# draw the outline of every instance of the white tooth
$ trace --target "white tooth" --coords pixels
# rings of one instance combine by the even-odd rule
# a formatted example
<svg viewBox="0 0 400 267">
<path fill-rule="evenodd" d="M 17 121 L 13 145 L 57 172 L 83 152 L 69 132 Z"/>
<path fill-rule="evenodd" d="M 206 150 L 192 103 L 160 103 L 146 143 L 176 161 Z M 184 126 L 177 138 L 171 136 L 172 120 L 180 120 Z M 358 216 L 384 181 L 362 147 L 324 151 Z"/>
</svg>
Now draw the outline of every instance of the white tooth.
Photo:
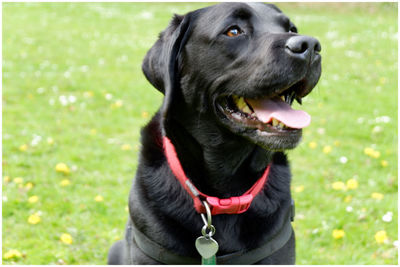
<svg viewBox="0 0 400 267">
<path fill-rule="evenodd" d="M 278 119 L 277 121 L 274 117 L 272 121 L 272 126 L 274 126 L 274 127 L 278 125 L 279 121 L 278 123 Z"/>
<path fill-rule="evenodd" d="M 285 97 L 286 96 L 282 95 L 281 98 L 284 102 L 285 101 Z"/>
</svg>

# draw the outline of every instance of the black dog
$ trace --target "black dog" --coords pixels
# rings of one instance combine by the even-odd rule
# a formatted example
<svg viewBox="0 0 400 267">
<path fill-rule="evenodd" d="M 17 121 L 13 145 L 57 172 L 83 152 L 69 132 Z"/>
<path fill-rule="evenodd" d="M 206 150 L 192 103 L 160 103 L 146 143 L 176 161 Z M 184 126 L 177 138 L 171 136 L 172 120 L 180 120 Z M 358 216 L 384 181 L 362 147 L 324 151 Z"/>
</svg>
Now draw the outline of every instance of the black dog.
<svg viewBox="0 0 400 267">
<path fill-rule="evenodd" d="M 217 230 L 213 238 L 219 243 L 217 264 L 295 264 L 295 238 L 290 224 L 291 204 L 290 182 L 291 178 L 288 162 L 283 150 L 295 148 L 301 138 L 302 128 L 309 124 L 310 118 L 307 113 L 291 109 L 290 104 L 295 100 L 301 103 L 301 99 L 311 91 L 320 77 L 321 69 L 320 44 L 316 39 L 298 34 L 295 26 L 279 9 L 272 5 L 257 3 L 222 3 L 175 17 L 145 57 L 143 64 L 143 72 L 152 85 L 165 95 L 162 107 L 147 126 L 142 129 L 142 147 L 136 176 L 129 198 L 130 215 L 127 226 L 125 240 L 117 242 L 109 251 L 108 264 L 198 264 L 202 261 L 194 245 L 204 224 L 198 212 L 205 212 L 200 200 L 209 202 L 213 214 L 212 223 Z M 185 183 L 178 180 L 166 151 L 168 142 L 172 143 L 184 172 L 190 181 Z M 237 200 L 261 180 L 262 175 L 267 175 L 267 182 L 263 180 L 259 192 L 244 204 L 233 206 L 226 210 L 222 206 L 231 201 Z M 203 195 L 196 195 L 199 191 L 207 195 L 225 199 L 219 207 Z"/>
</svg>

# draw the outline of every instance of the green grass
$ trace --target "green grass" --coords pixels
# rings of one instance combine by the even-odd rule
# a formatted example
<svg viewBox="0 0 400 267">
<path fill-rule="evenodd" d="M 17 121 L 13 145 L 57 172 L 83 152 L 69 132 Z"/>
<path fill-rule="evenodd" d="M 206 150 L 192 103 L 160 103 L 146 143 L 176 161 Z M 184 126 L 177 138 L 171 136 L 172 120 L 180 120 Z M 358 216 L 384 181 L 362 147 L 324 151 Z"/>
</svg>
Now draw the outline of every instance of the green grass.
<svg viewBox="0 0 400 267">
<path fill-rule="evenodd" d="M 122 238 L 127 215 L 126 207 L 132 179 L 135 173 L 139 143 L 139 131 L 161 104 L 162 97 L 145 79 L 141 72 L 141 61 L 160 31 L 164 29 L 173 12 L 182 13 L 208 5 L 207 3 L 76 3 L 72 4 L 58 3 L 3 3 L 3 210 L 3 264 L 105 264 L 107 251 L 114 241 Z M 294 224 L 297 238 L 297 264 L 397 264 L 397 250 L 393 243 L 397 238 L 397 29 L 397 4 L 302 4 L 280 3 L 280 7 L 290 16 L 302 33 L 318 37 L 322 44 L 323 74 L 314 92 L 306 98 L 302 107 L 312 115 L 312 125 L 305 130 L 302 145 L 288 153 L 292 163 L 293 179 L 293 196 L 296 202 L 297 216 Z M 357 189 L 333 190 L 332 183 L 340 181 L 345 183 L 354 176 L 358 183 Z M 71 174 L 65 175 L 54 171 L 58 162 L 65 162 L 71 170 Z M 377 243 L 373 235 L 380 230 L 386 230 L 388 240 L 382 244 Z M 374 158 L 363 153 L 367 146 L 380 152 L 379 158 Z M 29 216 L 38 212 L 42 221 L 34 225 L 28 223 Z M 60 242 L 61 233 L 69 233 L 73 240 L 71 245 Z M 23 256 L 4 259 L 5 254 L 12 249 L 18 250 Z M 331 233 L 335 229 L 345 230 L 345 237 L 335 240 Z M 381 217 L 388 212 L 394 213 L 391 222 L 384 222 Z M 383 200 L 375 200 L 371 196 L 375 191 L 384 195 Z M 28 198 L 35 195 L 39 197 L 39 202 L 29 203 Z M 70 179 L 70 186 L 61 186 L 60 181 Z M 322 153 L 325 146 L 333 148 L 329 154 Z M 101 195 L 105 201 L 95 202 L 96 195 Z M 23 177 L 23 184 L 16 183 L 15 177 Z M 63 98 L 76 100 L 63 105 Z M 132 149 L 122 150 L 121 146 L 129 144 Z M 25 187 L 30 181 L 34 186 L 29 190 Z M 340 157 L 346 157 L 347 163 L 340 163 Z M 28 150 L 21 151 L 20 147 L 25 144 Z M 53 145 L 47 142 L 48 138 L 54 139 Z M 309 146 L 313 141 L 317 146 L 313 149 Z M 352 197 L 350 202 L 343 201 L 348 196 Z M 387 161 L 387 167 L 382 166 L 382 160 Z"/>
</svg>

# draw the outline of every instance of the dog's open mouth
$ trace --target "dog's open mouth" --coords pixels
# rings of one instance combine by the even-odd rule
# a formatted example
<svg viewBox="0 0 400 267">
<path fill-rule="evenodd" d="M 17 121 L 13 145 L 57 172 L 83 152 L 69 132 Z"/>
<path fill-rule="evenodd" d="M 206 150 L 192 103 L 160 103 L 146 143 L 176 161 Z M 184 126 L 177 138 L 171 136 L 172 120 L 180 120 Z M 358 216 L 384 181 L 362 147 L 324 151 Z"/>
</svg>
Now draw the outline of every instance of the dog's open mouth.
<svg viewBox="0 0 400 267">
<path fill-rule="evenodd" d="M 266 147 L 277 149 L 286 149 L 295 147 L 300 140 L 301 136 L 301 129 L 307 127 L 311 121 L 311 116 L 304 111 L 292 109 L 291 105 L 295 99 L 301 103 L 301 97 L 296 97 L 295 90 L 286 90 L 279 95 L 257 98 L 250 98 L 236 95 L 220 96 L 217 100 L 217 107 L 219 112 L 225 125 L 232 130 L 238 133 L 249 137 L 256 142 Z"/>
<path fill-rule="evenodd" d="M 295 110 L 290 107 L 295 97 L 294 92 L 292 92 L 270 98 L 251 99 L 234 95 L 233 96 L 223 97 L 218 101 L 218 107 L 228 119 L 245 127 L 256 128 L 262 131 L 293 131 L 304 128 L 310 124 L 311 118 L 309 114 L 301 110 Z"/>
</svg>

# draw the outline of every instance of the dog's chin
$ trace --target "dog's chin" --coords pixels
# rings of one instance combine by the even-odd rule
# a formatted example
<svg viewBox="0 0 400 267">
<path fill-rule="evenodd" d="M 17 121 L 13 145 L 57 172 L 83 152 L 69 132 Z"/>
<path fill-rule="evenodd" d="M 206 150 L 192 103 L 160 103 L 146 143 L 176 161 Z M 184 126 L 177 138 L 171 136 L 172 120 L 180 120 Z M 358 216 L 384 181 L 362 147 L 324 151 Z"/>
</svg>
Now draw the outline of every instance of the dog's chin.
<svg viewBox="0 0 400 267">
<path fill-rule="evenodd" d="M 275 119 L 266 122 L 256 116 L 257 114 L 243 97 L 233 96 L 222 96 L 217 98 L 215 105 L 215 111 L 219 120 L 223 126 L 232 132 L 245 138 L 251 142 L 267 150 L 278 151 L 286 150 L 295 148 L 301 140 L 302 134 L 302 129 L 298 127 L 294 128 L 290 127 Z M 287 102 L 291 104 L 293 100 L 286 96 L 281 96 L 282 100 L 274 100 L 277 102 Z"/>
</svg>

